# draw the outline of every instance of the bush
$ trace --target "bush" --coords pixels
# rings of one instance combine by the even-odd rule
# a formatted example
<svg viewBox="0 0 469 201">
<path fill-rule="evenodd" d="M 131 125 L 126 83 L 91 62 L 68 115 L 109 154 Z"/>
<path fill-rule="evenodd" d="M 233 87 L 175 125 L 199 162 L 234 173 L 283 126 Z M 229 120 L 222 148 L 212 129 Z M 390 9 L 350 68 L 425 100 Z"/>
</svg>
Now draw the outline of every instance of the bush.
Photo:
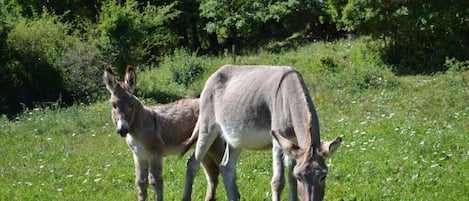
<svg viewBox="0 0 469 201">
<path fill-rule="evenodd" d="M 329 73 L 334 74 L 343 71 L 344 67 L 345 67 L 343 63 L 334 58 L 330 56 L 324 56 L 319 59 L 319 64 L 317 65 L 320 71 Z"/>
<path fill-rule="evenodd" d="M 92 97 L 96 97 L 99 89 L 96 78 L 100 57 L 96 49 L 86 42 L 82 41 L 79 37 L 69 33 L 71 29 L 69 24 L 60 22 L 59 17 L 44 12 L 41 16 L 37 16 L 31 19 L 19 18 L 12 28 L 8 33 L 6 43 L 9 53 L 6 64 L 2 69 L 3 81 L 5 85 L 11 87 L 5 90 L 5 100 L 8 108 L 2 108 L 2 113 L 8 113 L 13 114 L 22 110 L 24 106 L 31 107 L 38 103 L 47 102 L 55 102 L 58 100 L 63 104 L 70 104 L 76 101 L 93 101 Z"/>
<path fill-rule="evenodd" d="M 395 66 L 394 70 L 398 73 L 429 73 L 446 70 L 444 65 L 446 57 L 456 58 L 460 60 L 465 60 L 469 59 L 469 40 L 467 36 L 469 29 L 467 25 L 469 18 L 468 11 L 469 1 L 451 1 L 450 3 L 438 0 L 416 1 L 391 1 L 379 0 L 375 1 L 363 0 L 348 1 L 338 0 L 328 0 L 329 6 L 328 12 L 334 19 L 337 23 L 339 28 L 345 30 L 373 36 L 374 38 L 383 40 L 385 44 L 384 51 L 384 58 L 386 62 Z"/>
<path fill-rule="evenodd" d="M 469 88 L 469 60 L 464 61 L 460 61 L 454 58 L 450 58 L 452 59 L 446 59 L 445 66 L 448 70 L 446 71 L 447 79 L 448 83 L 452 85 L 452 87 L 453 87 L 460 84 L 464 85 L 468 90 Z"/>
<path fill-rule="evenodd" d="M 325 80 L 326 85 L 330 88 L 351 91 L 367 89 L 375 89 L 391 87 L 395 86 L 398 82 L 396 77 L 392 71 L 384 65 L 382 60 L 380 58 L 380 52 L 376 50 L 376 47 L 366 45 L 365 39 L 360 42 L 355 42 L 352 47 L 344 57 L 345 61 L 328 57 L 319 59 L 324 66 L 320 67 L 327 70 L 321 70 L 319 73 Z"/>
<path fill-rule="evenodd" d="M 158 68 L 154 68 L 148 67 L 139 73 L 139 81 L 137 81 L 139 91 L 137 95 L 145 97 L 151 97 L 155 99 L 159 102 L 168 102 L 173 101 L 185 96 L 191 96 L 193 97 L 198 96 L 203 87 L 205 75 L 211 65 L 207 61 L 207 57 L 199 57 L 194 53 L 190 53 L 183 49 L 179 50 L 175 50 L 173 54 L 171 55 L 164 56 Z"/>
<path fill-rule="evenodd" d="M 11 94 L 13 83 L 17 82 L 17 78 L 11 75 L 11 70 L 7 68 L 7 64 L 9 61 L 9 52 L 7 45 L 7 37 L 19 15 L 19 7 L 12 2 L 5 3 L 5 1 L 0 1 L 0 86 L 2 86 L 2 90 L 0 90 L 0 113 L 4 113 L 10 110 Z"/>
<path fill-rule="evenodd" d="M 166 59 L 161 65 L 168 65 L 170 66 L 172 78 L 174 82 L 185 87 L 189 86 L 199 79 L 202 74 L 205 70 L 205 68 L 203 65 L 203 61 L 194 54 L 190 55 L 183 50 L 175 51 L 174 56 Z"/>
<path fill-rule="evenodd" d="M 86 41 L 76 40 L 72 46 L 72 47 L 66 49 L 58 63 L 57 66 L 62 69 L 63 73 L 62 79 L 64 80 L 64 88 L 73 100 L 86 103 L 92 102 L 100 98 L 103 94 L 101 90 L 102 84 L 100 77 L 106 63 L 96 47 Z"/>
<path fill-rule="evenodd" d="M 136 65 L 142 63 L 155 62 L 157 57 L 166 53 L 176 44 L 176 38 L 171 30 L 163 25 L 169 20 L 180 14 L 173 10 L 173 4 L 163 7 L 158 7 L 148 4 L 144 6 L 139 5 L 137 1 L 133 0 L 126 1 L 123 5 L 114 0 L 112 0 L 102 6 L 97 27 L 96 28 L 97 39 L 94 43 L 113 66 L 117 66 L 119 72 L 124 72 L 124 68 L 129 64 Z"/>
</svg>

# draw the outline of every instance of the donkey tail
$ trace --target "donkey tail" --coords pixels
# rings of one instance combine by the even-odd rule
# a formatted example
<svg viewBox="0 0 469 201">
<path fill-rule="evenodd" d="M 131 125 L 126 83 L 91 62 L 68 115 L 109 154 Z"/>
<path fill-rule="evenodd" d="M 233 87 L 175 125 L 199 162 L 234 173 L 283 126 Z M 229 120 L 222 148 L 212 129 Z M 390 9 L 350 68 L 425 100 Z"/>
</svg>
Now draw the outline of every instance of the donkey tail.
<svg viewBox="0 0 469 201">
<path fill-rule="evenodd" d="M 189 138 L 182 143 L 183 148 L 179 155 L 179 158 L 182 158 L 191 148 L 197 141 L 199 133 L 198 123 L 197 123 L 190 138 Z"/>
</svg>

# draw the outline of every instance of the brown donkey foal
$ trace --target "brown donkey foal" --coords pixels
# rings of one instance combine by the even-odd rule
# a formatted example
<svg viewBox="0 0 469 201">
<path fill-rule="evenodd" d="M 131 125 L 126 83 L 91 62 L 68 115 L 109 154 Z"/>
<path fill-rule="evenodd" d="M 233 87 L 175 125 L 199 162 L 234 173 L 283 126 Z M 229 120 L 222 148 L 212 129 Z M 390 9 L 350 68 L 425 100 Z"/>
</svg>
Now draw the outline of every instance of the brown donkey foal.
<svg viewBox="0 0 469 201">
<path fill-rule="evenodd" d="M 117 133 L 126 138 L 126 142 L 133 153 L 136 175 L 136 184 L 138 188 L 139 196 L 139 200 L 147 200 L 147 188 L 150 183 L 154 190 L 155 199 L 159 201 L 163 200 L 163 182 L 162 175 L 163 157 L 172 154 L 179 154 L 184 147 L 182 143 L 191 136 L 197 121 L 199 112 L 199 99 L 186 99 L 168 104 L 156 106 L 144 106 L 133 93 L 135 88 L 136 80 L 135 72 L 131 66 L 127 66 L 124 82 L 116 81 L 114 74 L 109 67 L 105 69 L 103 76 L 103 80 L 111 95 L 110 102 L 112 106 L 112 118 L 115 125 Z M 223 141 L 219 139 L 217 144 L 211 147 L 209 153 L 203 160 L 203 164 L 207 179 L 208 184 L 206 200 L 214 200 L 216 188 L 218 183 L 219 165 L 223 154 L 224 146 Z M 191 192 L 184 191 L 183 199 L 190 199 Z M 189 180 L 190 183 L 185 185 L 192 185 L 193 180 Z"/>
</svg>

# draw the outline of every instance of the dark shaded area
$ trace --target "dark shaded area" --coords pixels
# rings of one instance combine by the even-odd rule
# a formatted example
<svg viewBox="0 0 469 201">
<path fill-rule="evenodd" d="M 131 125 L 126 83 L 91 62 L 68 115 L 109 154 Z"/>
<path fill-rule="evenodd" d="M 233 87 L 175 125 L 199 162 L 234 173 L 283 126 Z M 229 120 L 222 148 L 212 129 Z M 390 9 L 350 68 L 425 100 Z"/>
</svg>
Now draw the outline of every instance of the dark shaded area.
<svg viewBox="0 0 469 201">
<path fill-rule="evenodd" d="M 16 114 L 24 110 L 24 107 L 32 108 L 38 104 L 46 102 L 59 102 L 64 104 L 68 103 L 72 103 L 70 95 L 64 88 L 64 85 L 61 74 L 49 64 L 44 61 L 37 61 L 33 64 L 26 62 L 31 60 L 31 58 L 16 58 L 17 60 L 10 61 L 9 65 L 3 66 L 0 70 L 0 74 L 9 75 L 0 77 L 0 86 L 2 86 L 0 104 L 2 105 L 1 112 L 11 118 Z M 33 57 L 35 56 L 29 55 L 27 55 Z"/>
</svg>

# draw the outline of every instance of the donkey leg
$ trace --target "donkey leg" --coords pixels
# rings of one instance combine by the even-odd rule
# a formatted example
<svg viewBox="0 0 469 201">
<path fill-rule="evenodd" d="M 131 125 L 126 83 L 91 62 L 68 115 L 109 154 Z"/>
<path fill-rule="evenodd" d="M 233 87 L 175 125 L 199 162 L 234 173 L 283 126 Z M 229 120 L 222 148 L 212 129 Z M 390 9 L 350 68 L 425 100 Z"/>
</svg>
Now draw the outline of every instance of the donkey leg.
<svg viewBox="0 0 469 201">
<path fill-rule="evenodd" d="M 134 155 L 134 161 L 135 165 L 136 177 L 135 182 L 138 189 L 138 193 L 139 201 L 145 201 L 147 200 L 147 196 L 148 180 L 147 181 L 148 175 L 148 163 L 146 160 L 142 160 L 138 159 L 136 155 Z"/>
<path fill-rule="evenodd" d="M 223 157 L 225 146 L 225 142 L 221 137 L 217 137 L 203 159 L 202 164 L 203 165 L 207 181 L 207 190 L 205 200 L 208 201 L 214 201 L 216 198 L 216 190 L 219 182 L 218 177 L 220 173 L 219 167 Z"/>
<path fill-rule="evenodd" d="M 200 168 L 200 164 L 203 160 L 211 146 L 218 137 L 219 133 L 213 129 L 214 125 L 213 123 L 210 123 L 210 120 L 203 121 L 201 117 L 199 117 L 199 135 L 196 144 L 195 152 L 187 162 L 186 177 L 185 187 L 184 188 L 183 201 L 187 201 L 191 200 L 192 185 L 195 177 L 197 173 Z"/>
<path fill-rule="evenodd" d="M 228 144 L 227 144 L 223 159 L 220 168 L 223 178 L 224 185 L 228 195 L 228 200 L 231 201 L 236 201 L 240 200 L 240 196 L 236 181 L 236 164 L 238 159 L 241 152 L 241 150 L 233 147 Z"/>
<path fill-rule="evenodd" d="M 163 188 L 162 169 L 162 165 L 163 161 L 162 157 L 158 156 L 156 156 L 151 158 L 149 162 L 150 164 L 150 173 L 148 176 L 150 185 L 153 187 L 154 191 L 154 196 L 156 201 L 163 201 Z"/>
<path fill-rule="evenodd" d="M 279 144 L 275 142 L 274 141 L 272 150 L 273 160 L 273 176 L 271 181 L 272 195 L 272 201 L 280 201 L 281 199 L 281 194 L 285 186 L 284 166 L 283 159 L 283 152 L 282 148 L 278 145 Z"/>
<path fill-rule="evenodd" d="M 296 165 L 296 160 L 292 158 L 288 157 L 288 179 L 290 187 L 288 198 L 289 201 L 296 201 L 298 200 L 297 181 L 297 180 L 293 173 L 293 170 Z"/>
<path fill-rule="evenodd" d="M 216 190 L 218 183 L 218 176 L 220 172 L 219 167 L 207 154 L 203 159 L 202 163 L 206 177 L 207 181 L 207 189 L 206 194 L 205 201 L 213 201 L 215 200 Z"/>
<path fill-rule="evenodd" d="M 191 200 L 192 190 L 192 186 L 194 182 L 194 179 L 198 170 L 198 168 L 197 161 L 195 160 L 195 156 L 193 153 L 190 158 L 188 160 L 186 166 L 186 173 L 184 190 L 183 194 L 182 201 L 189 201 Z M 193 169 L 196 168 L 197 168 L 197 169 Z"/>
</svg>

